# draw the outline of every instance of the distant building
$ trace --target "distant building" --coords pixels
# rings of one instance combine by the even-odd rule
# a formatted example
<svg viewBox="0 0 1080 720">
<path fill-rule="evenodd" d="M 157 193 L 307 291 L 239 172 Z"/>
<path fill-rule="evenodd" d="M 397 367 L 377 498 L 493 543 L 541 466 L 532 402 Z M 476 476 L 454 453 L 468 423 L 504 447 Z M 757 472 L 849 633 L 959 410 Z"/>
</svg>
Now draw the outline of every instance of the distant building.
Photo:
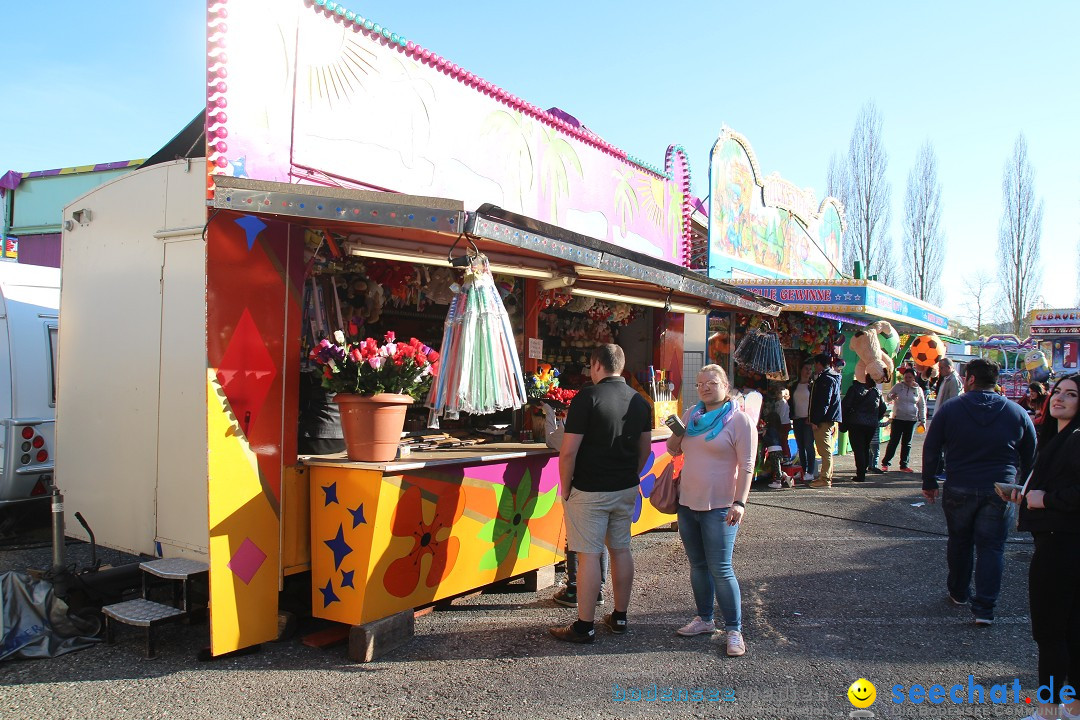
<svg viewBox="0 0 1080 720">
<path fill-rule="evenodd" d="M 3 254 L 6 259 L 17 259 L 19 263 L 56 267 L 60 267 L 62 218 L 63 208 L 81 195 L 142 165 L 145 159 L 125 161 L 22 173 L 12 170 L 0 176 L 0 200 L 2 224 L 0 228 L 0 235 L 4 240 Z"/>
</svg>

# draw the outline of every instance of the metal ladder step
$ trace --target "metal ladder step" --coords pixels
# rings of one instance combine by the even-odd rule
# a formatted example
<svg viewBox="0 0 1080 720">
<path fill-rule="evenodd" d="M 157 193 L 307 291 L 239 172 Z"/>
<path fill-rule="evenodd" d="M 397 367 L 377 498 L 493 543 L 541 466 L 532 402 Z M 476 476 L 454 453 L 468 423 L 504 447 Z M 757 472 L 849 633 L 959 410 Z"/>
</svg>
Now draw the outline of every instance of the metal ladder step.
<svg viewBox="0 0 1080 720">
<path fill-rule="evenodd" d="M 140 567 L 143 571 L 164 579 L 180 581 L 191 579 L 192 577 L 209 571 L 209 565 L 204 562 L 182 558 L 164 558 L 156 560 L 140 562 Z"/>
<path fill-rule="evenodd" d="M 106 643 L 113 644 L 116 623 L 143 628 L 145 633 L 146 658 L 154 656 L 153 630 L 157 625 L 187 620 L 206 609 L 206 592 L 197 592 L 194 604 L 192 600 L 193 589 L 206 586 L 210 570 L 207 563 L 183 558 L 163 558 L 139 563 L 142 581 L 142 597 L 103 607 L 102 612 L 106 620 Z M 172 605 L 149 600 L 151 585 L 172 585 Z"/>
<path fill-rule="evenodd" d="M 115 623 L 119 623 L 143 628 L 145 635 L 145 651 L 147 659 L 154 656 L 153 633 L 154 628 L 165 623 L 175 622 L 188 617 L 189 613 L 182 609 L 140 598 L 104 606 L 102 612 L 106 620 L 106 643 L 110 645 L 114 642 Z"/>
<path fill-rule="evenodd" d="M 175 620 L 186 614 L 184 610 L 164 604 L 140 598 L 138 598 L 102 607 L 102 613 L 107 617 L 124 624 L 140 627 L 147 627 L 167 621 Z"/>
</svg>

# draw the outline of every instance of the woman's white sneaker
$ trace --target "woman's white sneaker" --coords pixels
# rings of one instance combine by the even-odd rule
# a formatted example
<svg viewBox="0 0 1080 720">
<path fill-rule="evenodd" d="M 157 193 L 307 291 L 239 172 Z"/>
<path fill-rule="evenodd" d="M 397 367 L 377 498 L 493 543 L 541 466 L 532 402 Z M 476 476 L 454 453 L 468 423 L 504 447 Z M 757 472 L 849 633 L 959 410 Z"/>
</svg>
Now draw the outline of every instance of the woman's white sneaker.
<svg viewBox="0 0 1080 720">
<path fill-rule="evenodd" d="M 712 634 L 715 630 L 715 622 L 711 620 L 707 621 L 702 620 L 700 616 L 696 616 L 691 622 L 677 630 L 676 633 L 682 636 L 693 636 L 707 633 Z"/>
<path fill-rule="evenodd" d="M 746 651 L 745 644 L 742 633 L 738 631 L 728 630 L 726 633 L 726 654 L 730 657 L 736 657 L 744 655 Z"/>
</svg>

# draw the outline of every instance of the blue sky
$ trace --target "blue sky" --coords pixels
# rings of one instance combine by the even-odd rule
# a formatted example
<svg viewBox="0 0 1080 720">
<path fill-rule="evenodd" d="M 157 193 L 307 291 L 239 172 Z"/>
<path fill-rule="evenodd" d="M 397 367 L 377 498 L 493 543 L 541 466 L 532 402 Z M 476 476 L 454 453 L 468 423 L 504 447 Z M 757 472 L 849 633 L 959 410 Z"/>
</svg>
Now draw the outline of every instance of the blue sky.
<svg viewBox="0 0 1080 720">
<path fill-rule="evenodd" d="M 560 106 L 617 146 L 658 166 L 669 144 L 682 144 L 690 154 L 695 194 L 707 194 L 709 152 L 723 123 L 749 138 L 765 175 L 776 172 L 822 197 L 830 154 L 845 151 L 860 106 L 873 99 L 882 115 L 893 200 L 892 237 L 900 240 L 906 177 L 921 144 L 929 138 L 938 154 L 947 242 L 945 310 L 962 315 L 961 277 L 979 270 L 995 275 L 1002 169 L 1019 131 L 1026 133 L 1039 195 L 1045 200 L 1042 295 L 1053 307 L 1076 304 L 1080 228 L 1079 55 L 1075 50 L 1080 2 L 1038 2 L 1022 7 L 1001 2 L 816 3 L 626 2 L 465 3 L 345 0 L 347 6 L 542 107 Z M 49 3 L 7 3 L 4 8 L 6 64 L 0 84 L 5 107 L 0 119 L 0 168 L 24 171 L 148 157 L 189 121 L 203 102 L 205 4 L 200 0 L 112 0 L 108 3 L 55 0 Z"/>
</svg>

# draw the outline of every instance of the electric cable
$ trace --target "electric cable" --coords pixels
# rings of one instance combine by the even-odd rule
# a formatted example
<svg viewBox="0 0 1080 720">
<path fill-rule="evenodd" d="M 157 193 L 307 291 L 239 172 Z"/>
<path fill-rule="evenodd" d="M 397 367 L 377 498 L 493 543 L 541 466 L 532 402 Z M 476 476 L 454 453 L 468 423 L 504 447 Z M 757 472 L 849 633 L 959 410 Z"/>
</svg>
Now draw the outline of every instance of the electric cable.
<svg viewBox="0 0 1080 720">
<path fill-rule="evenodd" d="M 815 516 L 861 524 L 943 537 L 948 537 L 948 533 L 938 531 L 897 525 L 875 521 L 859 519 L 819 512 L 802 508 L 796 508 L 754 500 L 753 505 L 802 513 Z M 1024 541 L 1011 539 L 1007 539 L 1006 543 L 1022 545 L 1033 545 L 1031 540 Z"/>
</svg>

